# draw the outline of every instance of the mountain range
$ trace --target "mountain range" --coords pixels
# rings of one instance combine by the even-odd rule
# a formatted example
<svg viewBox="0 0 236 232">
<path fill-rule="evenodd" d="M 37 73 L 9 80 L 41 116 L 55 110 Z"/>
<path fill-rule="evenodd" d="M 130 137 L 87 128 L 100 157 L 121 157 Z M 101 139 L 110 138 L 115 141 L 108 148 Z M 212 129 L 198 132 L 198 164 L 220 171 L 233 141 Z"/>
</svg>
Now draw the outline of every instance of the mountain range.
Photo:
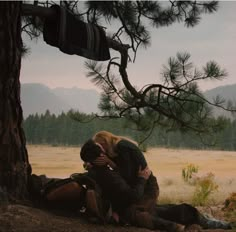
<svg viewBox="0 0 236 232">
<path fill-rule="evenodd" d="M 24 119 L 30 115 L 28 114 L 33 114 L 37 113 L 43 115 L 48 108 L 52 114 L 53 112 L 56 116 L 62 112 L 66 112 L 71 109 L 78 110 L 81 112 L 87 113 L 98 112 L 99 93 L 96 90 L 90 89 L 87 90 L 74 87 L 72 88 L 56 88 L 52 89 L 42 84 L 34 83 L 21 84 L 21 99 Z"/>
<path fill-rule="evenodd" d="M 94 112 L 94 113 L 98 112 L 99 92 L 93 89 L 83 89 L 75 87 L 71 88 L 56 88 L 52 89 L 42 84 L 34 83 L 21 84 L 21 98 L 24 118 L 28 117 L 29 114 L 44 114 L 47 109 L 49 109 L 51 113 L 58 115 L 62 112 L 66 112 L 72 109 L 81 111 L 88 114 Z M 204 92 L 204 95 L 210 100 L 219 95 L 225 99 L 226 101 L 231 99 L 234 102 L 236 102 L 236 84 L 230 85 L 218 87 Z M 215 114 L 218 115 L 223 114 L 230 117 L 230 114 L 219 109 L 215 109 Z"/>
<path fill-rule="evenodd" d="M 236 105 L 236 84 L 232 84 L 234 85 L 227 85 L 214 88 L 203 93 L 208 100 L 212 102 L 216 97 L 217 96 L 224 99 L 227 106 L 227 102 L 230 101 L 234 104 L 232 105 Z M 224 110 L 220 108 L 216 107 L 214 107 L 213 110 L 214 110 L 214 114 L 216 117 L 222 115 L 228 118 L 232 118 L 231 119 L 235 118 L 231 113 Z"/>
</svg>

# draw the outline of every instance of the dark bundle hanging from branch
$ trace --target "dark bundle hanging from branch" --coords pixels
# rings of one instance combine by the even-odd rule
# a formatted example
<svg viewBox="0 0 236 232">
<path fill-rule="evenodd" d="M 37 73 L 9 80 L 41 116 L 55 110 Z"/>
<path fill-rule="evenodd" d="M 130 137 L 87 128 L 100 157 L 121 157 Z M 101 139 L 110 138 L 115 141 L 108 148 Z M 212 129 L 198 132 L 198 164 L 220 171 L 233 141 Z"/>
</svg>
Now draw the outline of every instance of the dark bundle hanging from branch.
<svg viewBox="0 0 236 232">
<path fill-rule="evenodd" d="M 224 78 L 227 74 L 225 70 L 221 69 L 217 63 L 213 61 L 208 62 L 201 70 L 197 70 L 190 61 L 190 55 L 187 53 L 179 53 L 174 57 L 169 58 L 167 65 L 163 66 L 162 75 L 163 83 L 154 83 L 141 87 L 136 87 L 131 81 L 127 72 L 127 66 L 130 61 L 134 62 L 139 48 L 142 47 L 147 48 L 150 44 L 150 35 L 148 27 L 157 28 L 165 26 L 169 26 L 177 22 L 182 22 L 185 26 L 190 27 L 196 26 L 200 22 L 202 15 L 216 12 L 218 8 L 218 1 L 212 1 L 203 2 L 199 1 L 171 1 L 167 2 L 151 1 L 87 1 L 83 2 L 75 1 L 63 1 L 62 5 L 75 14 L 82 20 L 86 22 L 98 25 L 106 31 L 108 43 L 111 50 L 114 50 L 114 57 L 110 59 L 107 63 L 98 63 L 90 61 L 86 62 L 86 67 L 89 71 L 87 76 L 98 86 L 103 90 L 99 107 L 102 113 L 99 117 L 125 117 L 132 121 L 137 129 L 145 131 L 149 135 L 156 125 L 160 125 L 165 127 L 169 130 L 173 129 L 192 130 L 200 135 L 203 133 L 214 133 L 216 128 L 220 128 L 221 121 L 212 119 L 212 107 L 216 106 L 228 111 L 234 111 L 235 108 L 230 104 L 226 105 L 225 102 L 218 98 L 213 102 L 209 102 L 203 95 L 198 87 L 198 81 L 211 79 L 211 80 Z M 50 5 L 48 1 L 44 4 Z"/>
</svg>

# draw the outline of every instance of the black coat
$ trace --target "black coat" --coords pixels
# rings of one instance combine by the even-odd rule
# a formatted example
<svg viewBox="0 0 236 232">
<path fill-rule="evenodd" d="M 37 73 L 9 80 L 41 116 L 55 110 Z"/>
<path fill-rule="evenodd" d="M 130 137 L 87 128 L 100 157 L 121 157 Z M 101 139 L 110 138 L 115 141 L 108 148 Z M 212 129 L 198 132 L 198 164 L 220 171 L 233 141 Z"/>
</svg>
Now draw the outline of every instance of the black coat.
<svg viewBox="0 0 236 232">
<path fill-rule="evenodd" d="M 149 204 L 143 207 L 150 207 L 150 201 L 153 205 L 156 203 L 159 193 L 159 187 L 156 178 L 151 174 L 148 180 L 137 176 L 139 168 L 140 166 L 143 170 L 147 165 L 147 163 L 143 154 L 137 146 L 129 141 L 125 140 L 122 140 L 117 144 L 115 152 L 119 155 L 112 160 L 116 163 L 118 168 L 116 170 L 112 170 L 106 167 L 95 167 L 90 170 L 90 174 L 96 181 L 101 188 L 105 197 L 110 200 L 114 210 L 121 212 L 129 207 L 134 204 L 145 205 L 146 203 Z"/>
<path fill-rule="evenodd" d="M 114 161 L 118 167 L 118 169 L 121 175 L 127 182 L 131 187 L 135 186 L 137 182 L 137 178 L 138 171 L 141 166 L 142 169 L 146 168 L 147 164 L 146 160 L 143 153 L 141 151 L 135 144 L 127 140 L 122 140 L 118 142 L 116 146 L 115 151 L 117 155 L 114 159 Z M 144 192 L 145 198 L 151 198 L 156 200 L 156 202 L 159 195 L 159 187 L 156 178 L 152 173 L 149 178 L 146 182 L 144 188 Z"/>
</svg>

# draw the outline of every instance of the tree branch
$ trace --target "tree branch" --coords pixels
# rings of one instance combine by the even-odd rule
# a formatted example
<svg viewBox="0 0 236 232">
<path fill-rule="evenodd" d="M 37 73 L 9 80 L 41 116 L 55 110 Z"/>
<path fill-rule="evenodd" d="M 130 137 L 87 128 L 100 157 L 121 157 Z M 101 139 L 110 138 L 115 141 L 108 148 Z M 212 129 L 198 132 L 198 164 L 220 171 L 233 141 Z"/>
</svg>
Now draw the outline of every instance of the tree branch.
<svg viewBox="0 0 236 232">
<path fill-rule="evenodd" d="M 22 4 L 22 16 L 37 16 L 44 19 L 45 18 L 54 18 L 56 17 L 56 13 L 52 8 L 48 8 L 39 6 L 31 5 L 33 4 Z"/>
</svg>

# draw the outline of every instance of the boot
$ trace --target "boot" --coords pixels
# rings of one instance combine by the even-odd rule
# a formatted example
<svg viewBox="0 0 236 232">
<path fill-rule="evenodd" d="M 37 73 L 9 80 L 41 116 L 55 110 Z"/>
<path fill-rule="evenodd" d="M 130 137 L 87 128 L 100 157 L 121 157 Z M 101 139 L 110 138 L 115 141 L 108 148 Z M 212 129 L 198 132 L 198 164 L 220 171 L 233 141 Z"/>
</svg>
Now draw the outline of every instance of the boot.
<svg viewBox="0 0 236 232">
<path fill-rule="evenodd" d="M 199 222 L 200 220 L 200 226 L 204 229 L 221 229 L 228 230 L 232 229 L 232 225 L 231 227 L 230 223 L 213 218 L 212 218 L 207 215 L 200 215 Z"/>
</svg>

